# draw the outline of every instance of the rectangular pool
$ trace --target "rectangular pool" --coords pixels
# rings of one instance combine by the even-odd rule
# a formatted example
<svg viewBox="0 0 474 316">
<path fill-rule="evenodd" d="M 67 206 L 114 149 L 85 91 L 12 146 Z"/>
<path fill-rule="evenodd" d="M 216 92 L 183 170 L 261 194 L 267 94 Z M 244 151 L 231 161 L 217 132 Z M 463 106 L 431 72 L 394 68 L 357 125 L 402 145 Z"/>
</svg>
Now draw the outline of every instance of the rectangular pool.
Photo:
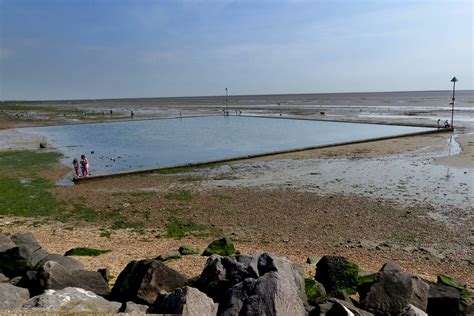
<svg viewBox="0 0 474 316">
<path fill-rule="evenodd" d="M 73 158 L 85 153 L 90 163 L 90 171 L 92 175 L 101 175 L 140 169 L 148 169 L 218 160 L 318 146 L 429 131 L 434 128 L 351 123 L 241 116 L 209 116 L 200 117 L 86 124 L 45 127 L 25 128 L 21 130 L 48 138 L 52 145 L 57 148 L 64 154 L 63 163 L 70 166 Z"/>
</svg>

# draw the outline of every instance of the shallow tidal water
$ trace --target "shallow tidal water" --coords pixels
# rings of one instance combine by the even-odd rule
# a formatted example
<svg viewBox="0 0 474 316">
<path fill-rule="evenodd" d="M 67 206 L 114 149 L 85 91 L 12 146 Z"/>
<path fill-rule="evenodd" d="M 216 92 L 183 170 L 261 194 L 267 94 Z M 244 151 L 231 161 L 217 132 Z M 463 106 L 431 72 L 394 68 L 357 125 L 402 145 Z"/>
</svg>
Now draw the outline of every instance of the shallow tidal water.
<svg viewBox="0 0 474 316">
<path fill-rule="evenodd" d="M 90 171 L 92 175 L 106 174 L 141 169 L 148 169 L 240 157 L 317 146 L 428 131 L 433 128 L 404 126 L 351 123 L 239 116 L 209 116 L 199 117 L 86 124 L 30 128 L 20 129 L 26 132 L 45 137 L 64 154 L 63 163 L 70 166 L 74 157 L 79 158 L 81 154 L 86 154 L 90 163 Z"/>
</svg>

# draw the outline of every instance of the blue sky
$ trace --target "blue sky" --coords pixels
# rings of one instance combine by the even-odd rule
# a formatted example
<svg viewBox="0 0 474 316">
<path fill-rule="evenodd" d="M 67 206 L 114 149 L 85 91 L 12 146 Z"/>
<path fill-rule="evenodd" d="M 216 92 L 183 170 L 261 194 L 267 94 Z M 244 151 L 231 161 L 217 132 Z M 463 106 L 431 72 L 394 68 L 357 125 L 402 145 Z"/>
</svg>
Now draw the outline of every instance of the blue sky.
<svg viewBox="0 0 474 316">
<path fill-rule="evenodd" d="M 455 74 L 459 80 L 457 86 L 461 89 L 474 89 L 473 46 L 473 1 L 439 0 L 430 1 L 378 0 L 371 1 L 343 0 L 257 0 L 241 1 L 219 0 L 168 0 L 0 0 L 0 99 L 59 99 L 149 97 L 223 94 L 226 86 L 231 94 L 305 93 L 421 90 L 445 90 L 451 88 L 450 79 Z"/>
</svg>

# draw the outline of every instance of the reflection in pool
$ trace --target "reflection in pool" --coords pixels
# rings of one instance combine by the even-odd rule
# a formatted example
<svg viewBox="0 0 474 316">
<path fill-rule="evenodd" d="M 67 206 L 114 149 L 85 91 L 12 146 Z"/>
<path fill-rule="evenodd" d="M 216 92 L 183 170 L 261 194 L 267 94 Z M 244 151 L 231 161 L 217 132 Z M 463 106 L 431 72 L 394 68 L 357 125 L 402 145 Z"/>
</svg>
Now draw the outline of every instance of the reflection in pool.
<svg viewBox="0 0 474 316">
<path fill-rule="evenodd" d="M 73 158 L 85 153 L 91 163 L 91 175 L 105 174 L 140 169 L 147 169 L 216 160 L 316 146 L 427 131 L 433 128 L 334 122 L 291 119 L 234 116 L 210 116 L 202 117 L 135 121 L 26 128 L 21 130 L 47 137 L 64 155 L 63 163 L 69 166 Z"/>
</svg>

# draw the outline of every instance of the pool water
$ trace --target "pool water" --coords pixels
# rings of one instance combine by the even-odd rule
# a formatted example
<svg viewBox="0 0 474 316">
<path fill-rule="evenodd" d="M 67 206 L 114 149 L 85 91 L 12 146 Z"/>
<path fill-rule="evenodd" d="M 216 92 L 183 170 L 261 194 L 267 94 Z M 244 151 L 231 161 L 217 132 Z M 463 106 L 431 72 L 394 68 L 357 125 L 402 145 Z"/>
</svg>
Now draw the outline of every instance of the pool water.
<svg viewBox="0 0 474 316">
<path fill-rule="evenodd" d="M 210 116 L 200 117 L 86 124 L 28 128 L 21 130 L 45 137 L 64 154 L 63 163 L 72 167 L 72 158 L 78 158 L 84 153 L 90 162 L 90 171 L 91 175 L 108 174 L 132 170 L 156 168 L 232 158 L 317 146 L 428 131 L 433 128 L 320 121 L 240 116 Z"/>
</svg>

